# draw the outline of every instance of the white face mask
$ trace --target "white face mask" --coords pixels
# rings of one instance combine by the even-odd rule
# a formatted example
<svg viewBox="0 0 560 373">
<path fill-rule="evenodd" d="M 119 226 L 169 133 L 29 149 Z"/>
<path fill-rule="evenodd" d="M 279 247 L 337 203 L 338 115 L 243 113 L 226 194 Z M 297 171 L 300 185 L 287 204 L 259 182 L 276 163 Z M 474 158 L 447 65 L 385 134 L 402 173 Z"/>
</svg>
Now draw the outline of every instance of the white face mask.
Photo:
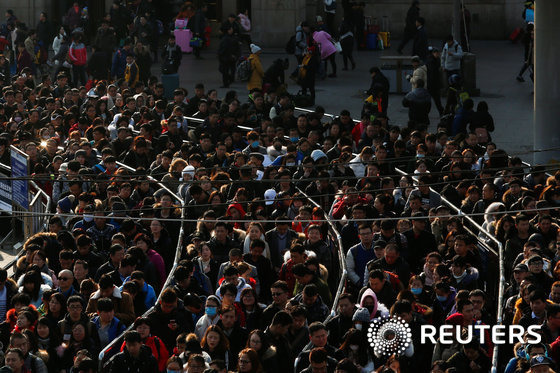
<svg viewBox="0 0 560 373">
<path fill-rule="evenodd" d="M 461 280 L 465 277 L 467 273 L 466 274 L 466 270 L 464 270 L 462 274 L 458 276 L 457 275 L 453 275 L 453 277 L 457 280 Z"/>
<path fill-rule="evenodd" d="M 83 216 L 83 220 L 86 222 L 90 222 L 93 221 L 94 217 L 93 219 L 93 215 L 88 215 L 84 214 Z"/>
<path fill-rule="evenodd" d="M 355 327 L 355 329 L 360 330 L 362 330 L 363 325 L 361 324 L 356 324 Z"/>
<path fill-rule="evenodd" d="M 354 352 L 358 351 L 359 347 L 359 345 L 351 345 L 349 346 L 352 351 Z"/>
</svg>

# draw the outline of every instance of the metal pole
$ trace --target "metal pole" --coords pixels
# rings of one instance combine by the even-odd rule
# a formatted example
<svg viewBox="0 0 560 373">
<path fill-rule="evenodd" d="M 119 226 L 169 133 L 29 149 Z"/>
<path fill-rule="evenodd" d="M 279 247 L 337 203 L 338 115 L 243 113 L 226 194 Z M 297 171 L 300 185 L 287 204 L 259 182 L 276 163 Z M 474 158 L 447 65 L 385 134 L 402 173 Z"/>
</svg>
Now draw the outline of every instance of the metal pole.
<svg viewBox="0 0 560 373">
<path fill-rule="evenodd" d="M 557 120 L 560 116 L 560 107 L 558 103 L 560 99 L 560 90 L 558 86 L 560 79 L 560 72 L 553 63 L 560 59 L 560 40 L 557 36 L 560 32 L 560 25 L 557 21 L 557 16 L 560 11 L 560 2 L 553 0 L 536 1 L 535 8 L 534 75 L 534 150 L 556 148 L 560 145 L 560 124 Z M 543 164 L 560 161 L 560 150 L 550 152 L 534 152 L 534 164 Z"/>
<path fill-rule="evenodd" d="M 452 0 L 453 11 L 453 15 L 452 34 L 455 40 L 459 42 L 460 42 L 461 36 L 460 28 L 461 18 L 461 0 Z"/>
</svg>

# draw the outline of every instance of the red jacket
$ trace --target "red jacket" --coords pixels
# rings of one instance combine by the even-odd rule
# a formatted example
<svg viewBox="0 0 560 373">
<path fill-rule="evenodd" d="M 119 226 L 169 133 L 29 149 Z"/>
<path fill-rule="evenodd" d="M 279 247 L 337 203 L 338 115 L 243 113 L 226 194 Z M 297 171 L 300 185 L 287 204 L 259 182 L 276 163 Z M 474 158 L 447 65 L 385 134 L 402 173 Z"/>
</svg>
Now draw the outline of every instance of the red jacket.
<svg viewBox="0 0 560 373">
<path fill-rule="evenodd" d="M 69 50 L 69 57 L 73 65 L 78 66 L 85 66 L 87 62 L 87 50 L 84 44 L 82 43 L 72 43 Z"/>
<path fill-rule="evenodd" d="M 345 196 L 343 197 L 338 199 L 335 203 L 333 207 L 333 211 L 332 215 L 334 219 L 341 219 L 345 214 L 347 210 L 347 208 L 351 208 L 352 206 L 348 204 L 347 200 L 346 200 Z M 368 204 L 368 202 L 365 198 L 359 197 L 355 204 L 361 203 L 362 204 Z"/>
<path fill-rule="evenodd" d="M 166 364 L 169 357 L 169 353 L 167 349 L 161 339 L 156 336 L 149 336 L 143 343 L 150 348 L 154 357 L 155 357 L 158 363 L 158 368 L 160 372 L 166 371 Z M 120 349 L 121 353 L 123 351 L 125 346 L 125 342 L 124 341 Z"/>
</svg>

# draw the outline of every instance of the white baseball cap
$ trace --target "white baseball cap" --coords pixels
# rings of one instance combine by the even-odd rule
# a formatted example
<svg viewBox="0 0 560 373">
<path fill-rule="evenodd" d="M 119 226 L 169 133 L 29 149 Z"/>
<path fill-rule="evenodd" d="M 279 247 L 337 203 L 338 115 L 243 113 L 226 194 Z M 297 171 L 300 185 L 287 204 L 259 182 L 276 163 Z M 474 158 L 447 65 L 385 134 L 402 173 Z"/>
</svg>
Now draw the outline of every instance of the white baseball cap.
<svg viewBox="0 0 560 373">
<path fill-rule="evenodd" d="M 271 205 L 273 204 L 277 194 L 275 190 L 273 189 L 269 189 L 265 191 L 264 196 L 265 201 L 265 205 Z"/>
</svg>

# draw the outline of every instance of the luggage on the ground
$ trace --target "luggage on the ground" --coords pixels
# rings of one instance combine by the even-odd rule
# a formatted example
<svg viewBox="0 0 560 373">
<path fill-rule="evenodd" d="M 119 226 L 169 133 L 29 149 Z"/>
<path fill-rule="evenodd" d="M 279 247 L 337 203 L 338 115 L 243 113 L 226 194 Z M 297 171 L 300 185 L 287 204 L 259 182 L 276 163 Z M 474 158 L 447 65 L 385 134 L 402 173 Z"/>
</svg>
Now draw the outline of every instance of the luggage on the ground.
<svg viewBox="0 0 560 373">
<path fill-rule="evenodd" d="M 384 48 L 389 48 L 390 46 L 390 32 L 381 32 L 377 35 L 379 35 L 379 37 L 383 43 Z"/>
</svg>

